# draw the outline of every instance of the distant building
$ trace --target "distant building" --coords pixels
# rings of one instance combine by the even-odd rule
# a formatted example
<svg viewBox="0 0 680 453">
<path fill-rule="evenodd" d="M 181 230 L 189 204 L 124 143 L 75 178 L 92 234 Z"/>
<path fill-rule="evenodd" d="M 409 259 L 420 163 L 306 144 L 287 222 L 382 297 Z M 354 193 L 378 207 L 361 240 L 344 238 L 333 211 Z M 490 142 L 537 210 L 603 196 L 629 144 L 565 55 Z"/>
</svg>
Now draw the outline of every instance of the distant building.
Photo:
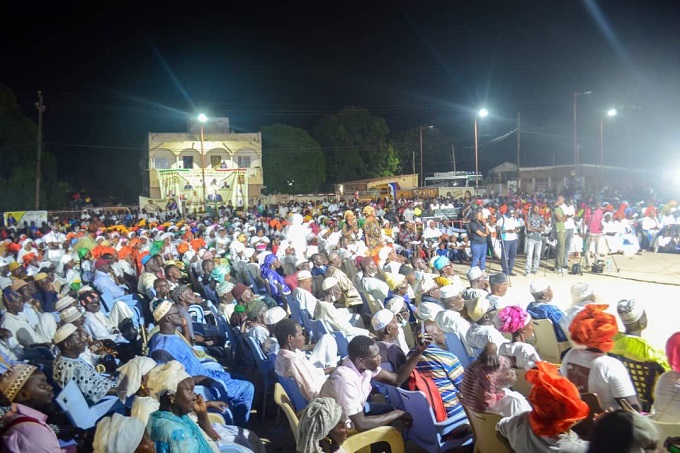
<svg viewBox="0 0 680 453">
<path fill-rule="evenodd" d="M 587 192 L 594 192 L 605 186 L 618 188 L 630 185 L 639 185 L 650 184 L 655 176 L 650 172 L 636 168 L 605 166 L 590 164 L 580 164 L 575 171 L 574 165 L 564 165 L 533 167 L 519 167 L 519 189 L 524 192 L 537 192 L 548 191 L 561 192 L 566 189 L 577 190 L 583 190 Z"/>
<path fill-rule="evenodd" d="M 188 133 L 149 133 L 148 140 L 149 198 L 159 200 L 178 199 L 180 205 L 193 211 L 204 205 L 204 202 L 226 204 L 230 201 L 235 206 L 248 204 L 248 200 L 260 196 L 263 183 L 262 160 L 262 142 L 260 133 L 229 133 L 227 118 L 211 118 L 204 126 L 203 149 L 201 145 L 200 123 L 196 122 L 190 124 Z"/>
<path fill-rule="evenodd" d="M 518 175 L 518 169 L 517 165 L 509 162 L 505 162 L 491 169 L 490 168 L 488 176 L 489 183 L 494 184 L 506 183 L 509 181 L 516 180 Z"/>
</svg>

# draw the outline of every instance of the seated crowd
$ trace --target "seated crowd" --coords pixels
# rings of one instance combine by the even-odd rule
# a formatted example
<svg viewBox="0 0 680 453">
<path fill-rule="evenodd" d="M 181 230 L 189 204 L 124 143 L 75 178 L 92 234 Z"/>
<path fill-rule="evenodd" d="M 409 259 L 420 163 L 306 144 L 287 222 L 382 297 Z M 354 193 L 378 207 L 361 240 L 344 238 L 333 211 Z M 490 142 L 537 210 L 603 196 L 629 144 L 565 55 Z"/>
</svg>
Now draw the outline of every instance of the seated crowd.
<svg viewBox="0 0 680 453">
<path fill-rule="evenodd" d="M 266 406 L 269 380 L 255 372 L 257 360 L 269 361 L 273 377 L 296 385 L 304 401 L 295 438 L 298 453 L 340 451 L 349 435 L 391 425 L 406 433 L 415 426 L 414 415 L 392 396 L 399 390 L 422 390 L 436 420 L 458 420 L 455 427 L 440 440 L 466 446 L 473 442 L 470 413 L 492 413 L 501 419 L 495 427 L 498 439 L 517 452 L 653 451 L 663 443 L 652 421 L 680 424 L 680 332 L 670 336 L 664 352 L 656 349 L 641 336 L 648 320 L 641 302 L 621 299 L 616 307 L 624 332 L 588 283 L 575 283 L 571 289 L 572 305 L 565 313 L 552 303 L 553 292 L 547 280 L 532 280 L 523 301 L 509 296 L 507 271 L 489 274 L 474 265 L 461 280 L 447 254 L 428 256 L 420 249 L 409 248 L 392 228 L 395 221 L 381 206 L 343 211 L 318 204 L 300 210 L 282 205 L 274 219 L 252 212 L 223 211 L 202 221 L 184 218 L 160 224 L 143 219 L 137 225 L 71 226 L 66 232 L 46 226 L 39 241 L 20 237 L 2 242 L 0 267 L 3 309 L 0 324 L 0 451 L 191 452 L 241 451 L 265 452 L 257 433 L 247 430 L 256 397 Z M 67 401 L 56 398 L 66 390 L 79 392 L 88 408 L 106 407 L 96 424 L 81 427 L 73 421 Z M 661 374 L 649 400 L 640 395 L 625 362 L 653 363 Z M 549 320 L 563 352 L 555 364 L 542 359 L 534 328 L 536 320 Z M 581 429 L 592 415 L 586 394 L 595 394 L 607 412 L 594 421 L 590 430 Z"/>
</svg>

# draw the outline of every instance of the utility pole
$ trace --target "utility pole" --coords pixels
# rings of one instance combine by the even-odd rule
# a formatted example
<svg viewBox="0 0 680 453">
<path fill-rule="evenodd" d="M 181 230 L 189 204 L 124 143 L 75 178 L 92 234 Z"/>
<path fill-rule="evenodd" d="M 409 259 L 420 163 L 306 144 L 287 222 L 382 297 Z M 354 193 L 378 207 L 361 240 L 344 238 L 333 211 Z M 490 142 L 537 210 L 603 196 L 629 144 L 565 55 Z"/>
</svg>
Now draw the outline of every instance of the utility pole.
<svg viewBox="0 0 680 453">
<path fill-rule="evenodd" d="M 412 154 L 412 174 L 415 174 L 416 172 L 416 167 L 415 154 L 416 156 L 415 149 Z"/>
<path fill-rule="evenodd" d="M 455 174 L 456 170 L 456 164 L 455 147 L 453 143 L 452 145 L 452 163 L 453 171 Z"/>
<path fill-rule="evenodd" d="M 37 146 L 36 180 L 35 199 L 35 209 L 38 210 L 40 203 L 40 191 L 41 169 L 41 162 L 42 140 L 42 123 L 43 113 L 45 109 L 43 102 L 42 92 L 38 90 L 38 100 L 35 104 L 38 111 L 38 123 Z"/>
<path fill-rule="evenodd" d="M 521 153 L 520 155 L 521 135 L 521 120 L 520 113 L 518 110 L 517 115 L 517 163 L 518 171 L 519 171 L 520 163 L 520 159 Z"/>
</svg>

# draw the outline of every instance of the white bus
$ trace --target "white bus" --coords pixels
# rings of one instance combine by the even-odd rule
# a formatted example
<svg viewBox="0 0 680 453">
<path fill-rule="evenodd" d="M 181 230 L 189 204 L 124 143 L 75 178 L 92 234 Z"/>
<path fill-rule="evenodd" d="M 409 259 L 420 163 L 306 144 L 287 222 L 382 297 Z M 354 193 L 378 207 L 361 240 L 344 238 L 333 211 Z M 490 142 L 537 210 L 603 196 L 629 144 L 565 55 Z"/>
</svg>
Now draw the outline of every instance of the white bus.
<svg viewBox="0 0 680 453">
<path fill-rule="evenodd" d="M 476 174 L 473 172 L 457 171 L 455 172 L 452 171 L 448 172 L 435 172 L 433 176 L 425 178 L 425 187 L 445 187 L 449 188 L 460 187 L 475 187 L 475 180 L 481 182 L 483 178 L 482 174 Z"/>
</svg>

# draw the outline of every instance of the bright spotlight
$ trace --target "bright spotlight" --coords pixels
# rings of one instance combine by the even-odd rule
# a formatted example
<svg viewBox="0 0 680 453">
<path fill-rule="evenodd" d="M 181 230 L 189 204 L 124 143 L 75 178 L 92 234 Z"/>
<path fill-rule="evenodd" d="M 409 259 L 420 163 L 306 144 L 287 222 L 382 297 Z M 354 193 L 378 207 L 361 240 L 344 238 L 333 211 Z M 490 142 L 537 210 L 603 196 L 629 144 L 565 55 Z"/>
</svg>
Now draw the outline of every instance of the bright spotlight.
<svg viewBox="0 0 680 453">
<path fill-rule="evenodd" d="M 208 119 L 206 115 L 202 113 L 200 114 L 199 114 L 197 118 L 199 122 L 205 123 L 207 120 Z"/>
<path fill-rule="evenodd" d="M 479 117 L 483 118 L 487 117 L 489 113 L 487 109 L 485 108 L 481 108 L 478 113 Z"/>
<path fill-rule="evenodd" d="M 607 115 L 610 117 L 616 116 L 618 112 L 617 111 L 617 110 L 613 108 L 609 110 L 608 109 Z"/>
</svg>

